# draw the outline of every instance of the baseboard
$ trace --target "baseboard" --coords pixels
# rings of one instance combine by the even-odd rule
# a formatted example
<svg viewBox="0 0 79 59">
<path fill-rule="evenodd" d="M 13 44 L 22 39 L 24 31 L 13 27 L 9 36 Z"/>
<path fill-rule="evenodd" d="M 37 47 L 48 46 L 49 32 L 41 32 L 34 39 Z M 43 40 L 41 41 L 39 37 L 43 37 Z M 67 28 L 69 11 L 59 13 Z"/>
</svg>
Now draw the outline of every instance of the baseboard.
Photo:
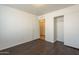
<svg viewBox="0 0 79 59">
<path fill-rule="evenodd" d="M 11 46 L 0 49 L 0 51 L 11 48 L 22 44 L 32 42 L 30 41 L 38 40 L 36 39 L 26 42 L 21 43 L 13 45 L 14 46 Z M 39 39 L 39 38 L 38 37 L 38 39 Z"/>
<path fill-rule="evenodd" d="M 51 43 L 55 43 L 55 41 L 52 41 L 44 40 L 47 41 Z"/>
<path fill-rule="evenodd" d="M 79 50 L 79 48 L 74 47 L 66 45 L 65 46 L 78 50 Z"/>
</svg>

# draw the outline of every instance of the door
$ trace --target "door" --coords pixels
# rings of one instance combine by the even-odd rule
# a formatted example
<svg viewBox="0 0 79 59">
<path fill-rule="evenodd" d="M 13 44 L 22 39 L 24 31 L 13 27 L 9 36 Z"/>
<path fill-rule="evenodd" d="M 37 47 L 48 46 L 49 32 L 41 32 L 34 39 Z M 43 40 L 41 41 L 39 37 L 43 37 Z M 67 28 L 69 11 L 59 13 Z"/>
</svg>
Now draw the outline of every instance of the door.
<svg viewBox="0 0 79 59">
<path fill-rule="evenodd" d="M 40 39 L 45 40 L 45 19 L 41 19 L 39 20 L 40 30 Z"/>
</svg>

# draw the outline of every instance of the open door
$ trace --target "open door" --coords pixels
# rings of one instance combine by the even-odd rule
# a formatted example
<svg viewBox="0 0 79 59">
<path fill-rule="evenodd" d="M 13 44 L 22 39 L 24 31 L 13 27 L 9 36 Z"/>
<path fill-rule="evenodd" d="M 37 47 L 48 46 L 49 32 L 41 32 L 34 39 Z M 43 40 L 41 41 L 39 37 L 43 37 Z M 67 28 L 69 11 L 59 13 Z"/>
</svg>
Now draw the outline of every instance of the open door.
<svg viewBox="0 0 79 59">
<path fill-rule="evenodd" d="M 45 40 L 45 19 L 41 19 L 39 20 L 40 30 L 40 39 Z"/>
</svg>

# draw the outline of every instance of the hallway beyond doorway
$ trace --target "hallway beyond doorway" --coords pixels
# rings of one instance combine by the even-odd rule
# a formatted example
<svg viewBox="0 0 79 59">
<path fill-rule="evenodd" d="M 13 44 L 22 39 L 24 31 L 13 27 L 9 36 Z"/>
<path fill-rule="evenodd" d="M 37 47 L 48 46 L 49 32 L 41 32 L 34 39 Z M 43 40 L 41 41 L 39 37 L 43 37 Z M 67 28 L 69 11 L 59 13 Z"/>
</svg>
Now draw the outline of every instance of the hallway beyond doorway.
<svg viewBox="0 0 79 59">
<path fill-rule="evenodd" d="M 45 40 L 45 18 L 41 18 L 39 21 L 40 31 L 40 39 Z"/>
</svg>

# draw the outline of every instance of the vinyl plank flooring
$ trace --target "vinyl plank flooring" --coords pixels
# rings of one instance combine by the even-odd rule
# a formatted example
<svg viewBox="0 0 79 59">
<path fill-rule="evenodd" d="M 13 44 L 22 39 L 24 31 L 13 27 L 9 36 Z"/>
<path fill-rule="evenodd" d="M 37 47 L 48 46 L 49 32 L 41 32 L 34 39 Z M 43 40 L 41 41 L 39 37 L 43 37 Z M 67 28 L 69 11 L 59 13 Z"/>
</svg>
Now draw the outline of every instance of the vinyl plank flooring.
<svg viewBox="0 0 79 59">
<path fill-rule="evenodd" d="M 38 40 L 33 40 L 33 41 L 22 44 L 16 46 L 6 49 L 5 49 L 1 51 L 0 50 L 0 55 L 79 55 L 79 50 L 77 49 L 66 46 L 61 42 L 58 41 L 54 43 L 51 43 L 43 40 L 37 39 Z"/>
</svg>

